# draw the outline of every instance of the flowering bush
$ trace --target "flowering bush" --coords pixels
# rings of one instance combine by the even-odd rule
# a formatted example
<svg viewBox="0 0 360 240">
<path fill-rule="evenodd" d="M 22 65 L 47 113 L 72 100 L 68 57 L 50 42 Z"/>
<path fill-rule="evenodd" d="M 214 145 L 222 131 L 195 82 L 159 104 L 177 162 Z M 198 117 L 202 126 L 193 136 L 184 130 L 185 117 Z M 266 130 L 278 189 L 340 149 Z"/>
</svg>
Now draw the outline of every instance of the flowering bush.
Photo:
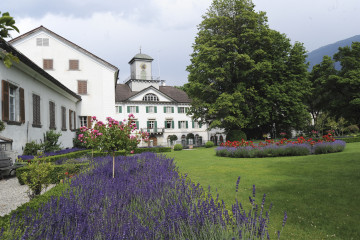
<svg viewBox="0 0 360 240">
<path fill-rule="evenodd" d="M 265 193 L 260 204 L 255 202 L 255 185 L 253 189 L 253 194 L 249 197 L 251 209 L 246 209 L 237 201 L 228 211 L 224 202 L 211 196 L 210 192 L 205 192 L 200 186 L 193 183 L 185 176 L 179 174 L 173 160 L 153 153 L 142 153 L 144 154 L 128 157 L 116 157 L 120 167 L 116 168 L 116 174 L 121 177 L 114 179 L 110 178 L 112 171 L 111 160 L 109 156 L 96 159 L 92 170 L 74 177 L 67 183 L 71 186 L 62 196 L 53 198 L 37 210 L 28 209 L 21 215 L 12 215 L 10 222 L 10 227 L 0 232 L 0 239 L 210 239 L 258 239 L 268 238 L 269 213 L 265 208 Z M 239 178 L 234 189 L 238 190 Z M 287 217 L 285 212 L 283 227 Z"/>
<path fill-rule="evenodd" d="M 228 141 L 224 143 L 222 143 L 220 147 L 216 148 L 216 156 L 232 157 L 243 158 L 260 157 L 291 156 L 309 155 L 310 153 L 318 154 L 336 152 L 343 151 L 345 147 L 345 142 L 340 140 L 335 141 L 335 140 L 330 133 L 323 136 L 322 139 L 315 140 L 311 138 L 307 139 L 303 137 L 298 138 L 294 141 L 284 138 L 276 142 L 276 141 L 272 139 L 268 139 L 263 142 L 259 142 L 257 146 L 251 141 L 244 141 L 246 140 L 232 142 Z"/>
<path fill-rule="evenodd" d="M 81 130 L 82 134 L 78 134 L 78 139 L 82 142 L 86 144 L 87 147 L 94 149 L 99 149 L 103 152 L 111 152 L 113 157 L 113 179 L 115 176 L 115 152 L 121 150 L 125 150 L 129 152 L 134 151 L 141 139 L 148 141 L 148 133 L 146 132 L 137 131 L 136 124 L 134 120 L 135 118 L 133 114 L 130 114 L 127 120 L 119 121 L 107 116 L 107 124 L 100 121 L 94 116 L 92 119 L 93 128 L 82 127 Z"/>
</svg>

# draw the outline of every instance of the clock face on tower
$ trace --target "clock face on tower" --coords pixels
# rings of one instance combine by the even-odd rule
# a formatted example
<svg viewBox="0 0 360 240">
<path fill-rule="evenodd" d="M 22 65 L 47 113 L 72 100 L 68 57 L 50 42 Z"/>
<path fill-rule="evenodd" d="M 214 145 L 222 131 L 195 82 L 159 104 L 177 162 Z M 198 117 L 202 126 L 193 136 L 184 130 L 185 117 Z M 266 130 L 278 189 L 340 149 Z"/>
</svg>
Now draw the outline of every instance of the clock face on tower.
<svg viewBox="0 0 360 240">
<path fill-rule="evenodd" d="M 145 65 L 144 63 L 140 65 L 141 69 L 144 70 L 146 69 L 146 63 Z"/>
</svg>

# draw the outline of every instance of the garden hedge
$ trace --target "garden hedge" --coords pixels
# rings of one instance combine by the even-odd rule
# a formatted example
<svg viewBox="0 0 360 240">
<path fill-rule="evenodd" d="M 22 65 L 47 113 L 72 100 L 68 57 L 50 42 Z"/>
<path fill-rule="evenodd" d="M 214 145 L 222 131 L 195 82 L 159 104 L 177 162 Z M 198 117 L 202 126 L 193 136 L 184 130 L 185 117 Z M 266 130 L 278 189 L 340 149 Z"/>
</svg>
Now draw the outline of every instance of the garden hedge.
<svg viewBox="0 0 360 240">
<path fill-rule="evenodd" d="M 54 162 L 61 159 L 69 159 L 78 158 L 83 156 L 92 151 L 90 150 L 81 150 L 83 151 L 78 151 L 65 154 L 62 154 L 53 156 L 43 157 L 38 159 L 42 160 L 46 160 L 48 162 Z M 30 160 L 33 161 L 33 159 Z"/>
<path fill-rule="evenodd" d="M 337 140 L 341 140 L 347 143 L 349 143 L 360 142 L 360 137 L 351 137 L 347 138 L 340 138 Z"/>
<path fill-rule="evenodd" d="M 150 148 L 139 148 L 135 149 L 134 153 L 139 154 L 137 153 L 150 152 L 158 153 L 165 152 L 171 152 L 171 148 L 169 147 L 154 147 Z"/>
<path fill-rule="evenodd" d="M 89 163 L 80 163 L 78 164 L 70 164 L 54 165 L 54 169 L 50 174 L 50 180 L 49 184 L 56 184 L 60 182 L 60 180 L 64 178 L 66 171 L 70 175 L 78 174 L 81 170 L 89 165 Z M 25 184 L 22 179 L 21 177 L 23 173 L 29 170 L 27 166 L 26 166 L 16 170 L 16 175 L 20 184 L 23 185 Z"/>
</svg>

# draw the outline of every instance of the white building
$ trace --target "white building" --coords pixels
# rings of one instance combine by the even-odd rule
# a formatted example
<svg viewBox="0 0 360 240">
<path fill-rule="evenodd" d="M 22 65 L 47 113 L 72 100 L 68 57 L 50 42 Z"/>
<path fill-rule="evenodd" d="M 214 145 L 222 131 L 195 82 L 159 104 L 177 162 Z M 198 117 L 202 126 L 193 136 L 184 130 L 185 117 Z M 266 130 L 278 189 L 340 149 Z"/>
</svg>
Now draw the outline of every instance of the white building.
<svg viewBox="0 0 360 240">
<path fill-rule="evenodd" d="M 11 44 L 67 87 L 81 96 L 82 100 L 77 106 L 77 112 L 79 116 L 77 126 L 88 125 L 90 116 L 94 116 L 103 121 L 109 116 L 119 120 L 126 119 L 129 113 L 133 113 L 137 118 L 138 128 L 151 134 L 150 145 L 169 145 L 169 135 L 175 135 L 179 138 L 176 143 L 201 145 L 210 140 L 216 142 L 223 141 L 225 136 L 222 130 L 207 131 L 207 126 L 199 124 L 186 114 L 191 102 L 186 93 L 174 87 L 165 86 L 165 80 L 155 79 L 152 75 L 152 58 L 145 54 L 138 54 L 130 60 L 130 77 L 122 84 L 117 84 L 119 69 L 84 49 L 44 27 L 41 26 L 10 41 Z"/>
<path fill-rule="evenodd" d="M 10 41 L 10 43 L 48 73 L 60 81 L 67 87 L 81 96 L 83 102 L 78 106 L 78 110 L 80 125 L 87 125 L 90 116 L 97 116 L 98 119 L 105 120 L 106 116 L 114 117 L 115 111 L 115 87 L 118 77 L 119 69 L 111 64 L 64 38 L 44 27 L 41 26 Z"/>
<path fill-rule="evenodd" d="M 211 139 L 214 141 L 219 137 L 219 141 L 223 141 L 225 137 L 223 131 L 218 130 L 208 131 L 207 126 L 200 123 L 187 114 L 191 101 L 185 92 L 175 87 L 169 86 L 165 86 L 165 80 L 155 79 L 152 75 L 152 59 L 149 55 L 138 53 L 130 61 L 130 77 L 126 80 L 124 84 L 118 84 L 116 87 L 116 96 L 115 100 L 117 116 L 114 118 L 119 119 L 127 118 L 130 113 L 135 114 L 137 126 L 140 130 L 150 132 L 150 145 L 154 146 L 158 145 L 165 146 L 170 146 L 170 135 L 176 135 L 178 139 L 175 143 L 180 143 L 184 145 L 191 145 L 200 146 Z"/>
<path fill-rule="evenodd" d="M 12 150 L 12 159 L 14 160 L 18 154 L 22 154 L 26 143 L 34 140 L 38 142 L 43 139 L 44 133 L 52 129 L 62 133 L 60 140 L 62 147 L 72 147 L 72 140 L 75 135 L 77 112 L 78 106 L 81 101 L 81 97 L 72 91 L 46 72 L 24 55 L 19 52 L 7 42 L 0 38 L 0 54 L 3 59 L 4 51 L 11 53 L 19 58 L 20 62 L 12 64 L 11 68 L 6 68 L 2 61 L 0 62 L 1 94 L 2 103 L 1 106 L 1 119 L 5 124 L 5 130 L 0 133 L 2 137 L 12 142 L 12 149 L 0 149 L 3 150 Z"/>
</svg>

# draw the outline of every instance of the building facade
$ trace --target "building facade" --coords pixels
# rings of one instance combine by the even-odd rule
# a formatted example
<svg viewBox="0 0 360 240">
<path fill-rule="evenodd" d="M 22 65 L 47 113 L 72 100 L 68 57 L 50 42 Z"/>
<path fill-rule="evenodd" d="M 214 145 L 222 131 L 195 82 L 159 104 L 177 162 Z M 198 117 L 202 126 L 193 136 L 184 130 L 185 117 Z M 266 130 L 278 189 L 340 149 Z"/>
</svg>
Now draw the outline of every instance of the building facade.
<svg viewBox="0 0 360 240">
<path fill-rule="evenodd" d="M 77 113 L 78 106 L 81 102 L 81 97 L 72 91 L 46 72 L 0 37 L 0 53 L 3 58 L 4 51 L 10 53 L 19 58 L 19 63 L 13 63 L 10 69 L 0 62 L 1 96 L 2 101 L 1 108 L 1 119 L 5 124 L 5 129 L 0 133 L 3 139 L 13 143 L 10 145 L 2 145 L 6 148 L 1 150 L 11 152 L 13 161 L 17 155 L 22 154 L 26 143 L 33 141 L 40 142 L 43 138 L 45 133 L 50 130 L 54 130 L 62 134 L 59 140 L 63 147 L 72 147 L 72 140 L 75 136 L 76 124 L 78 116 Z M 12 145 L 11 150 L 7 148 Z"/>
<path fill-rule="evenodd" d="M 150 134 L 150 140 L 148 144 L 152 146 L 171 146 L 170 136 L 174 134 L 177 138 L 176 143 L 180 143 L 184 146 L 200 146 L 210 140 L 216 142 L 225 140 L 225 133 L 217 128 L 211 131 L 207 130 L 208 126 L 197 121 L 187 114 L 191 101 L 185 92 L 173 86 L 166 86 L 165 81 L 153 77 L 152 72 L 152 64 L 153 58 L 145 54 L 139 53 L 134 56 L 129 62 L 130 66 L 130 77 L 122 84 L 117 84 L 115 97 L 116 111 L 116 119 L 126 119 L 129 114 L 134 114 L 137 128 Z"/>
</svg>

